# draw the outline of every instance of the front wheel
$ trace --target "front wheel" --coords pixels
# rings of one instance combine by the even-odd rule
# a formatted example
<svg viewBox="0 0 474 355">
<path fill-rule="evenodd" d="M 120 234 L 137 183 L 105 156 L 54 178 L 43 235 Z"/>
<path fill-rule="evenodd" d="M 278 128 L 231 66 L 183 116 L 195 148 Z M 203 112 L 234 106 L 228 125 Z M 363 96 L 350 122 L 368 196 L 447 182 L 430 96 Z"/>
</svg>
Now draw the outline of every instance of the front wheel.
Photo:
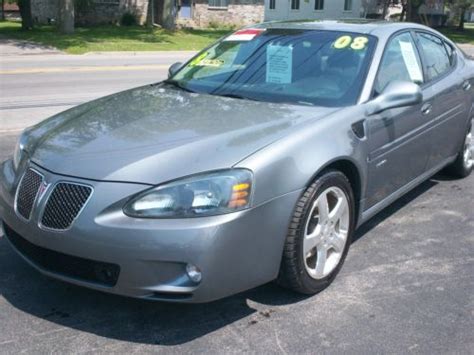
<svg viewBox="0 0 474 355">
<path fill-rule="evenodd" d="M 462 178 L 469 176 L 473 169 L 474 165 L 474 140 L 471 129 L 470 127 L 467 132 L 465 137 L 463 146 L 461 150 L 458 155 L 457 159 L 446 169 L 447 173 L 453 177 Z"/>
<path fill-rule="evenodd" d="M 314 294 L 326 288 L 333 280 L 341 268 L 347 254 L 351 241 L 354 227 L 355 215 L 354 200 L 351 186 L 346 176 L 340 172 L 331 170 L 321 175 L 306 190 L 297 203 L 286 239 L 278 281 L 283 286 L 304 294 Z"/>
</svg>

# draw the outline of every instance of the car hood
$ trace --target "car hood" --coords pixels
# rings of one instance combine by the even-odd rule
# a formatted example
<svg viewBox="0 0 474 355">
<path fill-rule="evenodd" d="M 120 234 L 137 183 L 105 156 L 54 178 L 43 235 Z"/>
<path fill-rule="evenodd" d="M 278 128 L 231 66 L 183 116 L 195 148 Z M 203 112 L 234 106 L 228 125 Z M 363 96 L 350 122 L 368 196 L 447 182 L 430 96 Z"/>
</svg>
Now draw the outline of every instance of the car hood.
<svg viewBox="0 0 474 355">
<path fill-rule="evenodd" d="M 55 173 L 88 179 L 108 181 L 123 181 L 150 184 L 154 184 L 205 171 L 228 168 L 263 147 L 276 141 L 304 122 L 326 116 L 334 112 L 335 108 L 319 108 L 259 102 L 184 92 L 164 84 L 158 84 L 133 89 L 99 99 L 79 106 L 52 117 L 29 129 L 26 135 L 26 150 L 33 162 Z"/>
</svg>

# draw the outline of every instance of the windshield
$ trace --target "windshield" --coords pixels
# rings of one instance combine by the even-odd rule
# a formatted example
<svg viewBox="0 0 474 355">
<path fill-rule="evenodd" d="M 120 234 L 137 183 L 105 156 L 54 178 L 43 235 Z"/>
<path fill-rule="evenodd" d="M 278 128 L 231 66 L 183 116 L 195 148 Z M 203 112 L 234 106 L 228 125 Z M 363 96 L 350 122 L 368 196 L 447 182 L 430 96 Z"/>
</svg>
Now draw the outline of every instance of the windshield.
<svg viewBox="0 0 474 355">
<path fill-rule="evenodd" d="M 360 34 L 334 31 L 279 29 L 260 29 L 256 28 L 238 31 L 197 55 L 168 81 L 186 90 L 201 93 L 262 101 L 325 106 L 346 106 L 355 104 L 359 96 L 376 41 L 373 37 Z"/>
</svg>

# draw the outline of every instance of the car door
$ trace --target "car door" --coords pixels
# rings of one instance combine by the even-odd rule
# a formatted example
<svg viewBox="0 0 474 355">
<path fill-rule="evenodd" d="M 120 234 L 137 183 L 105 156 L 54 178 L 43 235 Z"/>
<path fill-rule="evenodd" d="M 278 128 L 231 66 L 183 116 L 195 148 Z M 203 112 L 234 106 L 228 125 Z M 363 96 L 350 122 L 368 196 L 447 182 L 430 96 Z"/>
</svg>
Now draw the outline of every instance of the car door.
<svg viewBox="0 0 474 355">
<path fill-rule="evenodd" d="M 416 31 L 416 43 L 420 50 L 422 63 L 426 79 L 425 85 L 430 87 L 433 92 L 427 130 L 430 144 L 430 156 L 427 165 L 427 169 L 435 168 L 458 153 L 461 141 L 464 136 L 469 107 L 464 86 L 465 80 L 456 72 L 457 60 L 455 50 L 451 45 L 436 35 L 423 31 Z"/>
<path fill-rule="evenodd" d="M 366 207 L 369 208 L 381 201 L 423 173 L 429 156 L 429 144 L 423 138 L 427 117 L 426 111 L 433 99 L 431 87 L 425 87 L 423 91 L 423 102 L 417 105 L 387 110 L 370 118 L 367 122 L 369 155 L 368 156 L 368 179 Z M 381 94 L 383 90 L 390 82 L 400 80 L 413 82 L 423 86 L 424 78 L 420 58 L 412 35 L 409 30 L 395 35 L 387 43 L 374 84 L 373 98 Z"/>
</svg>

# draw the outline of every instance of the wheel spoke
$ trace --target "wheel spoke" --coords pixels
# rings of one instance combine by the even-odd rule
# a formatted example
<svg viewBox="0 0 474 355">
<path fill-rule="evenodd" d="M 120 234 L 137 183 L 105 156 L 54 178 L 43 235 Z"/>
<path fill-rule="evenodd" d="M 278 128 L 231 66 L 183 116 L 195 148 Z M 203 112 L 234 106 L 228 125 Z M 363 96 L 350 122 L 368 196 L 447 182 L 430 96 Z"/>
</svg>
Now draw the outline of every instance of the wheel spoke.
<svg viewBox="0 0 474 355">
<path fill-rule="evenodd" d="M 319 223 L 321 224 L 327 222 L 329 218 L 329 206 L 326 192 L 318 198 L 317 203 L 319 218 Z"/>
<path fill-rule="evenodd" d="M 338 253 L 342 253 L 343 250 L 345 245 L 345 238 L 344 238 L 340 235 L 338 233 L 334 233 L 334 234 L 330 241 L 330 246 Z"/>
<path fill-rule="evenodd" d="M 341 197 L 340 196 L 336 205 L 330 213 L 329 215 L 329 219 L 334 222 L 334 225 L 340 219 L 346 210 L 347 208 L 347 202 L 345 198 Z"/>
<path fill-rule="evenodd" d="M 306 236 L 304 240 L 303 246 L 304 250 L 303 250 L 305 257 L 316 247 L 320 244 L 322 235 L 321 236 L 320 229 L 316 227 L 314 232 Z"/>
<path fill-rule="evenodd" d="M 324 271 L 327 259 L 327 252 L 326 248 L 318 248 L 317 253 L 317 257 L 315 271 L 315 276 L 318 278 L 322 278 L 324 275 Z"/>
</svg>

